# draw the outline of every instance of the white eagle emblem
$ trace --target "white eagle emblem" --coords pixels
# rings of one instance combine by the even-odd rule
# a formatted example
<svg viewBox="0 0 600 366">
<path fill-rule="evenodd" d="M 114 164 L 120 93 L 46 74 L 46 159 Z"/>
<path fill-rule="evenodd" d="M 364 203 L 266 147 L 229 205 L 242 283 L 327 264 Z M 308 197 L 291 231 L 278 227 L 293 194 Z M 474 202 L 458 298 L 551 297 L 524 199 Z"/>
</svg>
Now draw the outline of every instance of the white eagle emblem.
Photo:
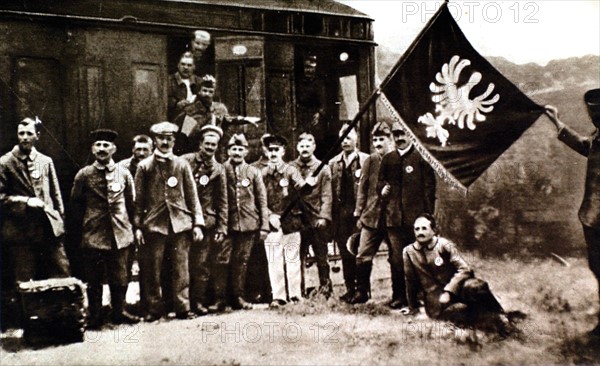
<svg viewBox="0 0 600 366">
<path fill-rule="evenodd" d="M 436 82 L 432 82 L 429 87 L 433 94 L 432 101 L 436 103 L 436 116 L 429 112 L 419 117 L 418 122 L 427 125 L 426 129 L 427 137 L 438 138 L 442 147 L 446 145 L 449 135 L 449 131 L 443 127 L 446 123 L 456 125 L 463 130 L 465 125 L 472 131 L 476 128 L 475 122 L 482 122 L 486 120 L 484 113 L 488 113 L 493 110 L 493 106 L 501 97 L 497 94 L 488 99 L 495 87 L 494 83 L 489 84 L 486 91 L 480 96 L 470 99 L 470 91 L 483 79 L 480 72 L 472 72 L 468 82 L 460 86 L 456 85 L 464 68 L 471 64 L 470 60 L 461 58 L 456 55 L 451 58 L 450 62 L 443 65 L 441 71 L 436 74 Z"/>
</svg>

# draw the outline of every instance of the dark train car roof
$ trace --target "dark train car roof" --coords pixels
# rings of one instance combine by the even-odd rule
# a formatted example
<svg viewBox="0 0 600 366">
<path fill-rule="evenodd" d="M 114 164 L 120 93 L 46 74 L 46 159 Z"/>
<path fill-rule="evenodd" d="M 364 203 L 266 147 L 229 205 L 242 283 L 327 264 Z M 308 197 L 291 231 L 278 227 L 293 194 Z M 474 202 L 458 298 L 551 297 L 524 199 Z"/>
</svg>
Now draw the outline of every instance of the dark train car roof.
<svg viewBox="0 0 600 366">
<path fill-rule="evenodd" d="M 332 0 L 229 0 L 225 1 L 203 0 L 160 0 L 165 2 L 186 3 L 195 3 L 209 5 L 219 5 L 231 7 L 288 11 L 297 11 L 333 15 L 337 15 L 370 19 L 366 14 L 362 13 L 351 7 Z"/>
</svg>

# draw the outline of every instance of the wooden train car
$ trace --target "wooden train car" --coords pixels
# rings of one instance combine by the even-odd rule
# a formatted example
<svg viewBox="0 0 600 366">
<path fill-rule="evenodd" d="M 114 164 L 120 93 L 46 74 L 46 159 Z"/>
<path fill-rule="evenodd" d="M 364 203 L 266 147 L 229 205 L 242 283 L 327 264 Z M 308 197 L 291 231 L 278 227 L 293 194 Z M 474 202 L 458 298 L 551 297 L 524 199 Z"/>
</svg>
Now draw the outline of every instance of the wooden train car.
<svg viewBox="0 0 600 366">
<path fill-rule="evenodd" d="M 259 128 L 244 127 L 256 146 L 261 133 L 274 131 L 286 135 L 292 143 L 304 129 L 300 120 L 297 89 L 303 74 L 303 61 L 308 55 L 316 57 L 318 78 L 323 82 L 326 105 L 320 122 L 325 133 L 319 142 L 330 147 L 343 120 L 350 120 L 374 88 L 374 49 L 372 19 L 351 8 L 331 0 L 238 0 L 218 1 L 196 0 L 3 0 L 0 4 L 0 152 L 6 152 L 16 143 L 15 122 L 27 116 L 38 116 L 44 123 L 39 149 L 55 159 L 62 186 L 65 191 L 69 189 L 76 171 L 90 160 L 88 133 L 99 127 L 116 129 L 120 134 L 116 159 L 130 155 L 130 140 L 135 134 L 147 133 L 150 124 L 167 119 L 167 76 L 175 71 L 179 57 L 185 50 L 194 29 L 207 30 L 212 36 L 208 64 L 216 72 L 218 98 L 227 105 L 231 114 L 258 116 L 264 119 Z M 369 149 L 368 129 L 374 124 L 374 107 L 361 121 L 361 145 L 364 151 Z"/>
</svg>

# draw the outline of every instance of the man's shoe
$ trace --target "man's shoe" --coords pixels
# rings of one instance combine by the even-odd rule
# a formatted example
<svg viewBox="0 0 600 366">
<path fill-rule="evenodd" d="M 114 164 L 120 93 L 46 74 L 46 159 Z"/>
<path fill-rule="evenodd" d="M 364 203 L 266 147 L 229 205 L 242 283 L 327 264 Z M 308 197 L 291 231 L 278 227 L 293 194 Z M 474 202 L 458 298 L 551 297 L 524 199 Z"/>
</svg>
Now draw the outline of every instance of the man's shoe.
<svg viewBox="0 0 600 366">
<path fill-rule="evenodd" d="M 252 304 L 249 304 L 251 303 L 245 301 L 242 297 L 238 297 L 236 298 L 235 298 L 232 304 L 232 308 L 236 310 L 241 310 L 239 309 L 248 310 L 252 309 Z"/>
<path fill-rule="evenodd" d="M 301 302 L 301 298 L 299 298 L 295 296 L 291 298 L 290 297 L 290 302 L 296 304 L 300 303 Z"/>
<path fill-rule="evenodd" d="M 328 279 L 322 282 L 324 283 L 318 288 L 317 295 L 321 295 L 328 299 L 331 295 L 333 291 L 332 283 L 330 279 Z"/>
<path fill-rule="evenodd" d="M 194 319 L 198 316 L 193 312 L 189 311 L 185 311 L 183 312 L 177 312 L 175 316 L 177 319 L 184 320 Z"/>
<path fill-rule="evenodd" d="M 104 323 L 101 316 L 91 316 L 88 322 L 87 321 L 86 329 L 92 330 L 96 330 L 100 329 L 103 325 Z"/>
<path fill-rule="evenodd" d="M 114 316 L 112 318 L 114 324 L 136 324 L 140 322 L 140 318 L 137 316 L 133 315 L 128 312 L 124 310 L 122 311 L 112 315 Z"/>
<path fill-rule="evenodd" d="M 147 314 L 143 319 L 144 322 L 149 323 L 155 322 L 161 319 L 161 316 L 157 314 L 155 314 L 149 313 L 151 314 Z"/>
<path fill-rule="evenodd" d="M 286 305 L 288 303 L 284 300 L 278 299 L 275 299 L 270 303 L 269 308 L 274 309 L 276 309 Z"/>
<path fill-rule="evenodd" d="M 339 299 L 339 300 L 344 302 L 347 303 L 351 303 L 351 301 L 354 297 L 355 296 L 355 292 L 347 291 L 347 292 L 340 296 Z"/>
<path fill-rule="evenodd" d="M 227 306 L 225 302 L 221 300 L 216 300 L 218 301 L 214 304 L 208 307 L 208 312 L 211 313 L 221 313 L 225 311 Z"/>
<path fill-rule="evenodd" d="M 359 291 L 356 292 L 354 297 L 351 299 L 349 303 L 352 304 L 363 304 L 369 301 L 369 295 L 367 292 L 363 292 L 359 290 Z"/>
<path fill-rule="evenodd" d="M 208 314 L 209 313 L 208 309 L 201 304 L 199 304 L 192 310 L 196 315 L 201 316 L 203 316 Z"/>
<path fill-rule="evenodd" d="M 393 299 L 386 305 L 392 309 L 400 309 L 406 306 L 402 300 L 398 299 Z"/>
</svg>

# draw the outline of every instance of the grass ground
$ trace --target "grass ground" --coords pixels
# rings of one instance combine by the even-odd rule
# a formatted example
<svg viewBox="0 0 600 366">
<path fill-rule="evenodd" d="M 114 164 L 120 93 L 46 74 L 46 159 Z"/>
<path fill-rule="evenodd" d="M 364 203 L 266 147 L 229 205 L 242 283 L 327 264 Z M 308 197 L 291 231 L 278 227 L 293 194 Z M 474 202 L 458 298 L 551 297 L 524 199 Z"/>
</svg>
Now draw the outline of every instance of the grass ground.
<svg viewBox="0 0 600 366">
<path fill-rule="evenodd" d="M 333 298 L 328 300 L 312 299 L 277 310 L 256 309 L 208 316 L 192 320 L 173 320 L 133 326 L 123 326 L 87 332 L 83 343 L 34 350 L 24 347 L 18 333 L 10 332 L 3 334 L 0 364 L 69 364 L 217 364 L 221 365 L 258 364 L 461 364 L 469 365 L 500 364 L 600 364 L 600 340 L 587 337 L 585 333 L 595 325 L 597 310 L 597 286 L 584 258 L 570 258 L 568 267 L 551 260 L 484 259 L 468 253 L 478 276 L 488 281 L 493 291 L 507 310 L 518 310 L 527 314 L 527 318 L 518 323 L 519 332 L 505 339 L 487 333 L 456 328 L 446 323 L 431 321 L 423 313 L 409 319 L 382 305 L 389 294 L 390 283 L 386 277 L 387 265 L 384 258 L 379 258 L 375 268 L 374 298 L 369 303 L 355 307 L 344 304 Z M 335 290 L 338 295 L 344 290 L 339 285 Z"/>
</svg>

